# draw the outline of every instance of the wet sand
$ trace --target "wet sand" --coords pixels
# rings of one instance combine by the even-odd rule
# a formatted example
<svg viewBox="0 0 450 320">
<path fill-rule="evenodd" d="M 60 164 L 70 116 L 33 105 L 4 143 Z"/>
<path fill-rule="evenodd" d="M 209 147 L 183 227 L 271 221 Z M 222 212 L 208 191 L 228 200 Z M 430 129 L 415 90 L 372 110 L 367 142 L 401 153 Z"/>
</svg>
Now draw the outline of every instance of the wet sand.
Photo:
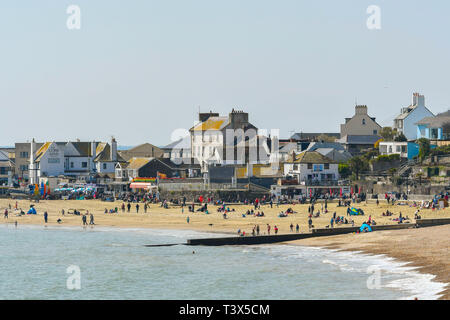
<svg viewBox="0 0 450 320">
<path fill-rule="evenodd" d="M 432 227 L 387 231 L 359 234 L 349 234 L 318 238 L 313 238 L 294 241 L 288 243 L 303 246 L 314 246 L 326 248 L 350 251 L 360 251 L 364 253 L 375 254 L 383 254 L 392 257 L 401 261 L 411 262 L 408 266 L 420 267 L 417 271 L 430 274 L 436 275 L 435 281 L 446 283 L 450 283 L 450 225 Z M 450 287 L 448 284 L 446 289 L 443 293 L 441 299 L 450 300 Z"/>
</svg>

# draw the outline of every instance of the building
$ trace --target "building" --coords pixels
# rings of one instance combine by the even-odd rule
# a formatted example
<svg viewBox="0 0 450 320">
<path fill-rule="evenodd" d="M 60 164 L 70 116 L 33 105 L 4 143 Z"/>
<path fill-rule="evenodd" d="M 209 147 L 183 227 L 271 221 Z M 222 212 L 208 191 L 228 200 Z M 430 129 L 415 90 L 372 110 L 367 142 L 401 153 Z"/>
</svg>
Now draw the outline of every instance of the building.
<svg viewBox="0 0 450 320">
<path fill-rule="evenodd" d="M 132 158 L 156 158 L 163 157 L 164 153 L 164 151 L 158 147 L 155 146 L 149 143 L 146 143 L 139 145 L 127 150 L 119 150 L 118 152 L 121 157 L 126 161 L 130 160 Z"/>
<path fill-rule="evenodd" d="M 405 158 L 406 159 L 411 160 L 419 154 L 419 145 L 413 142 L 379 142 L 379 149 L 380 155 L 386 155 L 399 154 L 401 158 Z"/>
<path fill-rule="evenodd" d="M 351 118 L 346 118 L 344 124 L 341 124 L 340 138 L 342 139 L 346 136 L 353 136 L 357 135 L 362 136 L 368 136 L 372 135 L 374 136 L 379 135 L 380 131 L 383 128 L 376 122 L 376 118 L 368 116 L 368 109 L 366 105 L 356 105 L 355 108 L 355 115 Z"/>
<path fill-rule="evenodd" d="M 191 141 L 191 154 L 206 172 L 209 165 L 214 164 L 222 165 L 243 164 L 250 162 L 255 163 L 262 161 L 269 161 L 270 151 L 262 155 L 258 152 L 265 142 L 267 138 L 258 136 L 257 128 L 249 122 L 248 113 L 234 110 L 227 116 L 221 116 L 217 113 L 199 113 L 199 123 L 190 129 Z"/>
<path fill-rule="evenodd" d="M 39 182 L 42 177 L 56 177 L 61 176 L 74 177 L 80 182 L 93 180 L 95 176 L 99 178 L 111 178 L 115 171 L 115 165 L 119 162 L 126 162 L 117 154 L 117 142 L 113 137 L 110 144 L 103 142 L 82 142 L 78 141 L 74 142 L 48 142 L 44 143 L 38 148 L 34 140 L 30 143 L 29 174 L 28 172 L 30 184 L 35 184 Z"/>
<path fill-rule="evenodd" d="M 417 122 L 416 125 L 417 138 L 425 138 L 431 140 L 435 140 L 446 141 L 450 140 L 450 109 L 449 111 L 439 114 L 436 116 L 427 117 Z"/>
<path fill-rule="evenodd" d="M 19 180 L 24 181 L 28 181 L 29 177 L 29 168 L 30 160 L 31 146 L 31 142 L 26 142 L 24 143 L 15 143 L 15 175 Z M 44 143 L 39 142 L 35 142 L 35 150 L 39 149 Z"/>
<path fill-rule="evenodd" d="M 191 139 L 190 135 L 185 137 L 180 139 L 165 146 L 160 148 L 163 152 L 163 157 L 171 160 L 176 163 L 193 163 L 191 152 Z"/>
<path fill-rule="evenodd" d="M 316 151 L 305 151 L 299 154 L 293 154 L 291 158 L 286 162 L 284 164 L 284 176 L 294 178 L 300 184 L 306 183 L 307 184 L 332 184 L 339 179 L 338 163 L 324 156 Z"/>
<path fill-rule="evenodd" d="M 429 109 L 425 107 L 425 97 L 417 93 L 413 93 L 412 102 L 410 106 L 402 108 L 400 114 L 394 120 L 394 124 L 393 128 L 397 130 L 397 132 L 404 134 L 408 140 L 416 140 L 418 135 L 417 134 L 417 127 L 416 123 L 427 117 L 434 117 L 434 115 Z"/>
<path fill-rule="evenodd" d="M 12 183 L 12 179 L 14 172 L 14 162 L 9 158 L 8 153 L 2 150 L 0 150 L 0 186 L 3 185 L 11 185 Z"/>
<path fill-rule="evenodd" d="M 328 158 L 332 160 L 340 163 L 347 162 L 352 156 L 345 148 L 342 144 L 335 142 L 312 142 L 307 149 L 307 151 L 316 151 Z"/>
<path fill-rule="evenodd" d="M 374 148 L 376 142 L 383 138 L 379 136 L 375 135 L 347 135 L 337 141 L 345 148 L 346 152 L 347 151 L 353 156 L 361 155 L 363 153 L 368 149 Z"/>
<path fill-rule="evenodd" d="M 118 162 L 115 167 L 115 174 L 116 180 L 126 181 L 130 181 L 137 178 L 156 178 L 162 175 L 167 178 L 192 178 L 200 176 L 200 169 L 199 165 L 186 165 L 184 164 L 178 165 L 174 163 L 169 159 L 165 158 L 131 158 L 127 163 Z"/>
</svg>

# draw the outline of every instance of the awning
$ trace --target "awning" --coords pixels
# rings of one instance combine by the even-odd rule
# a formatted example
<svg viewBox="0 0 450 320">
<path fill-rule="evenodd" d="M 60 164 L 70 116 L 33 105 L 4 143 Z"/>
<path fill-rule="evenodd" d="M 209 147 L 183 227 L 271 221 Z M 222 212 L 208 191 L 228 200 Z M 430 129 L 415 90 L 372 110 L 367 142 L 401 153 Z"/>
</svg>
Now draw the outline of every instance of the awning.
<svg viewBox="0 0 450 320">
<path fill-rule="evenodd" d="M 157 186 L 153 186 L 151 183 L 139 182 L 132 182 L 134 183 L 130 183 L 130 188 L 135 189 L 147 189 L 147 190 Z"/>
</svg>

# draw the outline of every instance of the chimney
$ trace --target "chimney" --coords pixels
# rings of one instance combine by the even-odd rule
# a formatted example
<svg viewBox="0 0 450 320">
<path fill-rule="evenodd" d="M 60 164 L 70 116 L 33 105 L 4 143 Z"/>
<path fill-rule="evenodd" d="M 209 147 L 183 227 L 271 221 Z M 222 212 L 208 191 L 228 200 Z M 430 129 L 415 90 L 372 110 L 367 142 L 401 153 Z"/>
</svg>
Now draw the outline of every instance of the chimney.
<svg viewBox="0 0 450 320">
<path fill-rule="evenodd" d="M 110 155 L 111 161 L 117 161 L 117 143 L 114 137 L 112 137 L 111 142 L 110 151 Z"/>
<path fill-rule="evenodd" d="M 93 160 L 96 156 L 96 147 L 97 145 L 95 141 L 92 141 L 91 144 L 91 156 Z"/>
<path fill-rule="evenodd" d="M 366 115 L 368 114 L 368 109 L 366 105 L 356 105 L 355 108 L 355 114 Z"/>
<path fill-rule="evenodd" d="M 199 120 L 200 122 L 204 122 L 210 118 L 211 117 L 218 117 L 219 115 L 219 113 L 214 113 L 211 111 L 208 113 L 199 113 Z"/>
<path fill-rule="evenodd" d="M 231 125 L 232 126 L 230 127 L 234 129 L 247 127 L 245 126 L 248 125 L 248 113 L 247 113 L 233 109 L 231 113 L 229 115 Z"/>
</svg>

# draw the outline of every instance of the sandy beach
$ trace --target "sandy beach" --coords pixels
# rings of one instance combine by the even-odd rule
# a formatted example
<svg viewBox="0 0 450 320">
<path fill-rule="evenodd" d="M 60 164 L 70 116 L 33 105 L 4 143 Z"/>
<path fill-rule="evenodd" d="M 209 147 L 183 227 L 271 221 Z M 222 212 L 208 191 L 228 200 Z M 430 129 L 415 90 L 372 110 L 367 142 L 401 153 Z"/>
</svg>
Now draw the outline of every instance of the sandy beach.
<svg viewBox="0 0 450 320">
<path fill-rule="evenodd" d="M 45 200 L 35 203 L 28 200 L 17 200 L 18 207 L 27 212 L 32 204 L 36 209 L 38 215 L 17 215 L 21 211 L 14 210 L 16 200 L 0 199 L 1 223 L 44 225 L 43 211 L 48 211 L 48 225 L 58 225 L 57 218 L 62 220 L 61 225 L 82 226 L 81 217 L 67 214 L 69 210 L 77 209 L 83 213 L 93 213 L 96 226 L 105 226 L 133 228 L 181 229 L 236 234 L 238 229 L 250 235 L 253 227 L 258 223 L 262 234 L 266 233 L 266 225 L 270 224 L 272 228 L 276 225 L 279 229 L 279 233 L 290 233 L 290 224 L 299 224 L 301 233 L 308 232 L 308 204 L 298 205 L 262 206 L 258 211 L 263 211 L 266 217 L 242 216 L 252 206 L 237 205 L 229 206 L 236 211 L 228 214 L 228 219 L 224 219 L 215 206 L 208 205 L 210 214 L 199 212 L 191 213 L 185 207 L 184 214 L 179 206 L 164 209 L 160 205 L 152 204 L 145 214 L 142 202 L 136 214 L 136 204 L 132 204 L 130 212 L 121 212 L 122 202 L 104 202 L 97 200 Z M 435 275 L 437 281 L 450 283 L 450 259 L 449 255 L 450 239 L 450 225 L 429 228 L 374 232 L 369 234 L 353 234 L 301 240 L 289 243 L 297 245 L 325 247 L 344 250 L 361 251 L 376 254 L 384 254 L 419 267 L 421 271 Z M 378 206 L 374 203 L 361 203 L 354 206 L 364 210 L 365 216 L 352 217 L 356 226 L 360 226 L 371 215 L 378 225 L 397 224 L 392 219 L 397 218 L 400 212 L 411 219 L 410 223 L 414 223 L 414 214 L 418 208 L 406 206 L 391 205 L 382 200 Z M 334 211 L 340 216 L 346 217 L 346 207 L 337 207 L 337 203 L 328 203 L 328 213 L 312 219 L 314 227 L 319 228 L 329 225 Z M 420 214 L 424 219 L 450 217 L 450 208 L 443 210 L 421 209 Z M 296 212 L 282 219 L 277 215 L 291 207 Z M 10 204 L 12 209 L 7 220 L 3 216 L 3 212 Z M 104 213 L 105 209 L 110 210 L 116 207 L 120 211 L 116 214 Z M 381 216 L 387 209 L 395 214 L 390 217 Z M 443 299 L 450 299 L 450 289 L 446 290 Z M 321 203 L 315 205 L 315 212 L 321 209 Z M 66 212 L 65 216 L 60 215 L 63 208 Z M 191 220 L 187 224 L 187 217 Z"/>
</svg>

